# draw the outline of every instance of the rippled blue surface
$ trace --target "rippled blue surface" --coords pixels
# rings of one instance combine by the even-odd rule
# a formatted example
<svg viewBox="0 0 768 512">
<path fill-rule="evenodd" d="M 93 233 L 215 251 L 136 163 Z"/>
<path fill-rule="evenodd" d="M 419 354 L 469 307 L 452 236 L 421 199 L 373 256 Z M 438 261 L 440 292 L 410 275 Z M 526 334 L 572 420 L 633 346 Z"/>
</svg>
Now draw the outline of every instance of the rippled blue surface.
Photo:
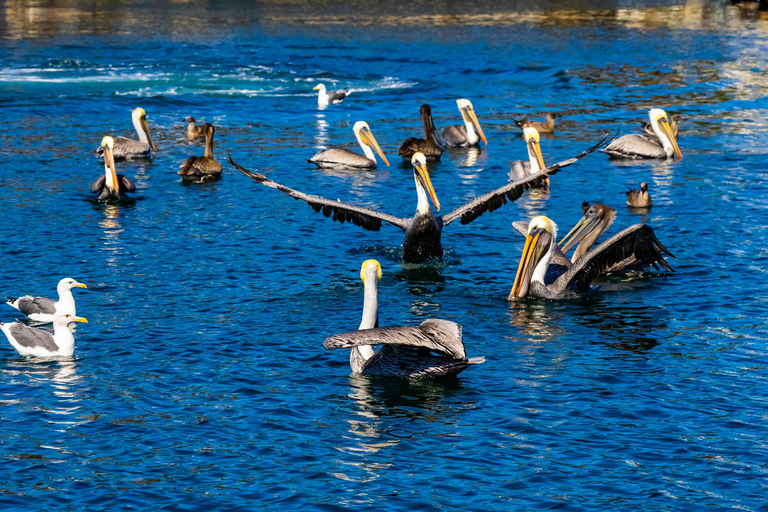
<svg viewBox="0 0 768 512">
<path fill-rule="evenodd" d="M 765 510 L 768 431 L 766 392 L 766 250 L 767 20 L 747 19 L 734 7 L 695 3 L 680 7 L 612 5 L 607 10 L 551 6 L 544 12 L 471 11 L 398 18 L 361 10 L 352 18 L 337 14 L 190 5 L 159 12 L 143 5 L 105 13 L 7 7 L 0 46 L 0 140 L 1 294 L 52 293 L 59 278 L 71 275 L 90 287 L 76 292 L 79 313 L 91 322 L 77 327 L 74 360 L 42 362 L 21 358 L 8 346 L 0 346 L 0 505 L 4 509 L 148 509 L 605 510 Z M 456 97 L 470 97 L 490 142 L 481 153 L 450 152 L 431 174 L 444 211 L 506 182 L 507 162 L 526 153 L 511 118 L 561 111 L 557 136 L 542 142 L 546 162 L 561 160 L 592 144 L 604 130 L 633 132 L 652 105 L 689 117 L 681 129 L 682 161 L 621 164 L 595 155 L 553 177 L 550 193 L 535 191 L 467 226 L 451 225 L 444 231 L 445 264 L 407 269 L 399 260 L 402 233 L 386 224 L 378 234 L 331 222 L 284 195 L 251 182 L 228 166 L 220 183 L 184 187 L 175 172 L 182 161 L 203 149 L 184 140 L 181 118 L 188 115 L 217 124 L 215 155 L 222 161 L 226 154 L 286 185 L 408 217 L 415 207 L 412 173 L 395 154 L 400 141 L 419 132 L 418 106 L 429 101 L 438 127 L 457 123 Z M 522 244 L 509 222 L 545 213 L 567 230 L 579 219 L 582 200 L 606 202 L 619 210 L 614 231 L 640 221 L 649 223 L 675 256 L 673 273 L 605 281 L 583 301 L 507 303 Z M 368 257 L 382 262 L 381 325 L 415 324 L 432 315 L 462 323 L 468 353 L 488 360 L 451 381 L 413 383 L 349 376 L 348 352 L 322 350 L 324 337 L 358 327 L 362 302 L 359 266 Z M 90 154 L 105 134 L 132 135 L 129 110 L 143 106 L 159 151 L 154 161 L 117 164 L 138 185 L 136 204 L 118 207 L 93 204 L 86 188 L 103 170 Z M 351 125 L 366 119 L 392 164 L 372 174 L 316 170 L 304 160 L 332 143 L 355 149 Z M 318 82 L 356 89 L 343 104 L 318 112 L 312 87 Z M 655 205 L 646 216 L 627 212 L 623 189 L 648 181 Z M 0 320 L 11 321 L 16 311 L 4 305 Z"/>
</svg>

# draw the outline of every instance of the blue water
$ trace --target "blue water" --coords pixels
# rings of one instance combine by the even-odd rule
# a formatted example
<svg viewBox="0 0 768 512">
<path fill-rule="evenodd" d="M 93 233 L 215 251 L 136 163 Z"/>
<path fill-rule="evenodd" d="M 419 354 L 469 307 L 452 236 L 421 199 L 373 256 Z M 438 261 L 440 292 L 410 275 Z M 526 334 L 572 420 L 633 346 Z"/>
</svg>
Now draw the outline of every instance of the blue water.
<svg viewBox="0 0 768 512">
<path fill-rule="evenodd" d="M 125 510 L 541 510 L 767 510 L 768 433 L 767 390 L 768 187 L 765 180 L 768 133 L 768 20 L 720 4 L 580 6 L 553 2 L 542 12 L 474 3 L 443 13 L 439 5 L 409 17 L 407 4 L 389 14 L 386 6 L 227 4 L 218 8 L 195 3 L 158 8 L 128 2 L 107 12 L 75 2 L 62 8 L 8 6 L 0 30 L 0 144 L 1 294 L 53 294 L 57 280 L 68 275 L 89 285 L 76 293 L 79 313 L 90 321 L 77 327 L 74 359 L 42 362 L 20 357 L 0 339 L 0 506 L 4 510 L 98 509 Z M 680 134 L 681 160 L 623 164 L 595 154 L 553 177 L 550 192 L 536 190 L 467 226 L 451 225 L 444 231 L 445 262 L 439 265 L 403 266 L 400 260 L 401 231 L 385 224 L 376 234 L 329 221 L 302 203 L 247 179 L 227 165 L 220 182 L 184 187 L 174 171 L 203 147 L 186 142 L 182 118 L 188 114 L 217 125 L 215 154 L 222 162 L 229 151 L 237 161 L 285 185 L 408 217 L 416 208 L 412 172 L 395 154 L 401 140 L 420 132 L 419 105 L 430 102 L 438 128 L 458 123 L 457 97 L 471 98 L 490 144 L 480 152 L 452 151 L 431 172 L 444 212 L 505 183 L 508 162 L 526 153 L 512 118 L 560 111 L 558 135 L 541 143 L 546 162 L 555 162 L 587 148 L 606 131 L 633 132 L 653 105 L 687 116 Z M 675 272 L 603 281 L 583 301 L 507 303 L 523 243 L 509 222 L 545 213 L 567 231 L 580 217 L 582 200 L 608 203 L 619 211 L 612 232 L 638 222 L 648 222 L 673 254 Z M 488 359 L 447 382 L 404 382 L 350 375 L 347 351 L 324 351 L 323 338 L 358 327 L 362 304 L 359 264 L 371 257 L 382 262 L 381 325 L 416 324 L 430 315 L 462 323 L 468 355 Z M 117 164 L 138 186 L 135 205 L 95 205 L 87 188 L 104 170 L 91 154 L 104 135 L 134 135 L 129 111 L 143 106 L 158 150 L 155 160 Z M 320 171 L 304 161 L 330 144 L 356 149 L 351 127 L 358 120 L 366 120 L 392 164 L 370 173 Z M 627 211 L 623 190 L 647 180 L 655 207 L 642 216 Z M 318 112 L 313 85 L 354 88 L 345 103 Z M 14 320 L 16 311 L 2 305 L 0 321 Z"/>
</svg>

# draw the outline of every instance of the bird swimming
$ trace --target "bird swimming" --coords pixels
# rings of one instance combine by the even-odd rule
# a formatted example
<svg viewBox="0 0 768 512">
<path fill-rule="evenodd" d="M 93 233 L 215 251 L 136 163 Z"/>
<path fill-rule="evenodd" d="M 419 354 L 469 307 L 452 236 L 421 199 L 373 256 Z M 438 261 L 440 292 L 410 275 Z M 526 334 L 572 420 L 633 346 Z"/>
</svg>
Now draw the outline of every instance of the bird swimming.
<svg viewBox="0 0 768 512">
<path fill-rule="evenodd" d="M 222 165 L 213 158 L 213 143 L 215 128 L 211 123 L 204 124 L 206 136 L 204 155 L 201 157 L 190 157 L 181 164 L 177 174 L 181 175 L 183 180 L 191 180 L 195 182 L 200 182 L 216 180 L 220 178 L 222 174 Z"/>
<path fill-rule="evenodd" d="M 673 134 L 665 110 L 654 108 L 649 111 L 649 119 L 655 135 L 656 140 L 644 135 L 636 134 L 625 135 L 615 140 L 601 150 L 613 158 L 636 159 L 682 157 L 676 138 Z"/>
<path fill-rule="evenodd" d="M 114 144 L 113 138 L 109 136 L 105 136 L 102 140 L 101 147 L 103 149 L 104 159 L 105 173 L 95 180 L 90 187 L 90 192 L 94 193 L 98 193 L 97 201 L 128 201 L 133 199 L 124 194 L 127 192 L 135 192 L 136 188 L 134 182 L 124 175 L 116 173 L 115 161 L 113 152 Z"/>
<path fill-rule="evenodd" d="M 572 248 L 578 244 L 578 246 L 569 261 L 574 262 L 580 257 L 588 252 L 600 236 L 607 231 L 614 221 L 616 217 L 616 210 L 608 205 L 597 203 L 591 206 L 585 201 L 582 205 L 583 216 L 579 221 L 563 239 L 558 244 L 563 253 L 567 253 Z"/>
<path fill-rule="evenodd" d="M 426 156 L 417 152 L 412 158 L 413 174 L 418 199 L 415 216 L 411 218 L 400 218 L 375 210 L 300 192 L 275 182 L 260 174 L 252 172 L 239 165 L 228 155 L 229 162 L 248 177 L 268 187 L 276 189 L 294 198 L 306 202 L 317 212 L 322 212 L 325 216 L 341 223 L 348 221 L 366 230 L 378 231 L 384 221 L 402 229 L 405 237 L 402 248 L 403 263 L 421 263 L 429 259 L 442 257 L 441 233 L 444 227 L 460 218 L 461 224 L 467 224 L 485 213 L 494 211 L 510 201 L 515 201 L 528 189 L 543 182 L 548 175 L 556 174 L 559 170 L 572 164 L 600 147 L 610 135 L 606 135 L 599 143 L 571 159 L 553 165 L 521 180 L 504 185 L 465 204 L 444 215 L 435 216 L 429 205 L 430 198 L 436 210 L 440 211 L 440 203 L 431 182 L 426 164 Z"/>
<path fill-rule="evenodd" d="M 388 167 L 389 163 L 373 135 L 367 123 L 363 121 L 357 121 L 353 127 L 353 131 L 360 146 L 363 151 L 364 155 L 359 154 L 343 148 L 331 148 L 318 153 L 307 161 L 313 163 L 322 168 L 327 168 L 361 170 L 374 170 L 378 167 L 372 147 L 378 154 Z"/>
<path fill-rule="evenodd" d="M 485 357 L 467 358 L 462 339 L 462 327 L 454 322 L 437 319 L 427 319 L 417 327 L 403 326 L 379 328 L 378 323 L 378 289 L 382 274 L 381 265 L 373 259 L 364 261 L 359 275 L 364 285 L 364 302 L 362 320 L 358 330 L 331 336 L 324 341 L 324 348 L 329 349 L 351 348 L 350 365 L 353 373 L 413 379 L 444 377 L 457 375 L 470 366 L 485 362 Z M 374 352 L 374 345 L 383 345 L 379 352 Z"/>
<path fill-rule="evenodd" d="M 183 119 L 183 121 L 188 123 L 186 131 L 186 135 L 187 139 L 192 140 L 205 137 L 205 124 L 199 125 L 195 125 L 195 118 L 191 116 L 188 116 Z"/>
<path fill-rule="evenodd" d="M 152 139 L 148 125 L 145 111 L 142 108 L 138 107 L 132 110 L 132 120 L 140 141 L 138 141 L 119 136 L 114 138 L 113 154 L 115 159 L 121 159 L 139 157 L 150 157 L 153 151 L 157 151 Z M 95 152 L 96 156 L 100 158 L 103 157 L 104 149 L 102 144 Z"/>
<path fill-rule="evenodd" d="M 69 328 L 69 323 L 78 322 L 88 323 L 86 319 L 70 313 L 59 313 L 53 320 L 54 334 L 38 328 L 30 327 L 20 322 L 6 323 L 0 323 L 0 328 L 6 336 L 11 346 L 24 356 L 47 357 L 63 356 L 68 357 L 73 355 L 74 349 L 74 337 Z"/>
<path fill-rule="evenodd" d="M 337 104 L 342 102 L 343 100 L 351 91 L 347 88 L 329 92 L 326 91 L 326 86 L 323 84 L 319 84 L 312 89 L 314 90 L 318 90 L 318 107 L 324 107 L 330 104 Z"/>
<path fill-rule="evenodd" d="M 546 114 L 546 122 L 531 122 L 527 116 L 519 120 L 513 120 L 517 126 L 524 130 L 526 128 L 534 128 L 541 134 L 553 134 L 555 131 L 555 118 L 560 115 L 552 112 Z"/>
<path fill-rule="evenodd" d="M 632 189 L 626 190 L 627 201 L 627 205 L 631 207 L 644 208 L 650 208 L 652 205 L 652 200 L 648 191 L 648 186 L 646 182 L 641 182 L 640 186 L 640 190 Z"/>
<path fill-rule="evenodd" d="M 523 133 L 526 144 L 529 157 L 529 161 L 515 160 L 510 164 L 509 173 L 509 180 L 513 181 L 521 179 L 529 175 L 534 174 L 545 168 L 540 146 L 540 137 L 538 132 L 535 128 L 529 127 L 523 128 Z M 549 178 L 544 183 L 545 186 L 549 186 Z"/>
<path fill-rule="evenodd" d="M 487 142 L 475 113 L 471 102 L 466 99 L 457 99 L 456 102 L 464 123 L 464 125 L 453 125 L 446 127 L 443 131 L 443 138 L 447 146 L 452 147 L 457 147 L 478 146 L 481 138 L 487 146 Z"/>
<path fill-rule="evenodd" d="M 431 112 L 431 107 L 427 104 L 423 104 L 420 109 L 420 114 L 423 123 L 425 134 L 425 138 L 421 139 L 414 137 L 408 138 L 403 142 L 398 151 L 398 155 L 402 156 L 404 160 L 411 160 L 412 156 L 417 152 L 422 152 L 429 162 L 439 160 L 443 152 L 442 145 L 442 140 L 434 124 Z"/>
<path fill-rule="evenodd" d="M 76 315 L 75 301 L 71 291 L 73 287 L 84 288 L 88 287 L 84 284 L 78 282 L 71 278 L 62 278 L 57 285 L 58 300 L 56 301 L 43 297 L 26 295 L 18 298 L 12 297 L 8 297 L 7 304 L 16 309 L 33 321 L 47 323 L 52 322 L 56 314 L 69 313 Z"/>
</svg>

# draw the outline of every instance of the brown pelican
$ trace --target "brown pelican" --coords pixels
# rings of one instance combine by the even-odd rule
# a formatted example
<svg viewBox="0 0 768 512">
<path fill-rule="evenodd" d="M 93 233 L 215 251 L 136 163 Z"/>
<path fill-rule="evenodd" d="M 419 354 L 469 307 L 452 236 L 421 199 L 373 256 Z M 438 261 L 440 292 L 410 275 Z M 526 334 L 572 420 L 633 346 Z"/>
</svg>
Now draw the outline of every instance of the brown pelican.
<svg viewBox="0 0 768 512">
<path fill-rule="evenodd" d="M 675 155 L 679 158 L 682 156 L 675 137 L 672 133 L 666 112 L 661 109 L 654 108 L 649 111 L 649 118 L 657 140 L 652 139 L 644 135 L 632 134 L 620 137 L 601 150 L 614 158 L 634 159 L 657 158 L 669 158 Z"/>
<path fill-rule="evenodd" d="M 443 137 L 447 146 L 455 147 L 478 146 L 481 138 L 487 146 L 487 141 L 484 135 L 472 105 L 470 101 L 466 99 L 458 99 L 456 101 L 464 122 L 464 126 L 456 125 L 449 126 L 443 130 Z"/>
<path fill-rule="evenodd" d="M 28 326 L 19 322 L 9 323 L 0 323 L 0 328 L 5 334 L 10 343 L 20 354 L 25 356 L 48 357 L 63 356 L 68 357 L 73 355 L 74 349 L 74 337 L 68 326 L 74 322 L 80 322 L 87 323 L 86 318 L 78 317 L 71 313 L 59 313 L 53 320 L 54 331 L 53 335 L 46 331 Z"/>
<path fill-rule="evenodd" d="M 205 124 L 201 125 L 195 125 L 195 118 L 191 116 L 183 118 L 183 121 L 188 123 L 186 134 L 187 139 L 192 140 L 205 137 Z"/>
<path fill-rule="evenodd" d="M 348 221 L 369 231 L 378 231 L 383 221 L 394 225 L 402 229 L 405 235 L 402 251 L 404 263 L 420 263 L 431 258 L 441 258 L 443 254 L 441 235 L 443 228 L 459 218 L 462 225 L 471 222 L 487 211 L 492 212 L 510 201 L 515 201 L 528 189 L 543 182 L 548 175 L 555 174 L 562 168 L 569 166 L 600 147 L 609 136 L 607 134 L 599 143 L 573 158 L 553 165 L 521 180 L 507 184 L 469 202 L 447 214 L 436 217 L 430 208 L 428 196 L 439 212 L 440 205 L 428 174 L 425 156 L 417 152 L 412 158 L 418 200 L 415 217 L 409 218 L 400 218 L 371 209 L 303 193 L 277 183 L 260 174 L 252 172 L 239 165 L 228 155 L 229 162 L 248 177 L 268 187 L 274 188 L 292 197 L 306 202 L 317 212 L 321 211 L 325 216 L 342 223 Z"/>
<path fill-rule="evenodd" d="M 64 278 L 57 284 L 58 302 L 44 297 L 35 297 L 28 295 L 17 298 L 12 297 L 8 297 L 7 304 L 18 310 L 33 321 L 47 323 L 52 322 L 56 314 L 67 313 L 76 314 L 75 300 L 71 291 L 73 287 L 88 288 L 85 284 L 80 283 L 71 278 Z"/>
<path fill-rule="evenodd" d="M 515 160 L 510 164 L 509 173 L 510 181 L 519 180 L 531 174 L 535 174 L 545 167 L 540 147 L 540 137 L 538 132 L 535 128 L 527 127 L 523 131 L 529 157 L 529 161 Z M 544 181 L 543 185 L 549 186 L 549 178 Z"/>
<path fill-rule="evenodd" d="M 378 166 L 372 148 L 373 147 L 383 160 L 388 167 L 389 163 L 375 139 L 367 123 L 363 121 L 357 121 L 353 127 L 353 130 L 359 144 L 363 151 L 364 156 L 349 150 L 341 148 L 331 148 L 318 153 L 308 160 L 322 168 L 338 168 L 358 170 L 374 170 Z"/>
<path fill-rule="evenodd" d="M 215 128 L 211 123 L 205 124 L 206 138 L 204 156 L 200 157 L 190 157 L 181 164 L 177 174 L 181 175 L 184 180 L 193 180 L 197 182 L 216 180 L 220 178 L 222 173 L 222 165 L 213 158 L 213 143 Z"/>
<path fill-rule="evenodd" d="M 644 208 L 650 208 L 652 205 L 652 201 L 648 191 L 648 184 L 642 181 L 640 185 L 640 190 L 632 189 L 626 191 L 627 201 L 627 205 L 631 207 Z"/>
<path fill-rule="evenodd" d="M 346 96 L 350 93 L 349 89 L 342 89 L 330 92 L 326 92 L 326 88 L 324 84 L 319 84 L 312 89 L 314 90 L 318 90 L 318 107 L 324 107 L 330 104 L 336 104 L 341 103 Z"/>
<path fill-rule="evenodd" d="M 119 136 L 114 139 L 114 143 L 113 154 L 115 159 L 121 159 L 137 157 L 147 157 L 151 156 L 151 151 L 157 151 L 155 146 L 152 141 L 146 117 L 145 111 L 141 108 L 136 107 L 132 112 L 132 117 L 133 123 L 139 137 L 139 142 L 125 137 Z M 96 156 L 100 158 L 103 157 L 103 145 L 96 150 Z"/>
<path fill-rule="evenodd" d="M 524 130 L 526 128 L 534 128 L 540 133 L 547 134 L 551 134 L 555 132 L 555 118 L 560 116 L 559 114 L 553 113 L 546 113 L 546 122 L 531 122 L 527 116 L 520 120 L 513 120 L 517 126 Z"/>
<path fill-rule="evenodd" d="M 512 300 L 530 295 L 548 299 L 572 299 L 581 297 L 588 292 L 594 279 L 603 274 L 617 264 L 632 259 L 638 264 L 653 265 L 656 269 L 658 264 L 668 270 L 673 270 L 665 260 L 662 253 L 671 255 L 656 238 L 652 227 L 642 224 L 637 224 L 625 229 L 607 240 L 591 251 L 574 262 L 570 267 L 559 265 L 550 265 L 555 251 L 557 228 L 554 222 L 544 216 L 533 218 L 529 225 L 525 244 L 513 286 L 508 299 Z"/>
<path fill-rule="evenodd" d="M 417 327 L 403 326 L 378 328 L 378 288 L 382 275 L 381 265 L 371 258 L 362 264 L 360 275 L 364 285 L 364 302 L 362 320 L 358 330 L 331 336 L 324 341 L 324 349 L 351 348 L 350 365 L 353 373 L 413 379 L 443 377 L 457 375 L 471 365 L 483 363 L 485 357 L 467 358 L 462 340 L 462 328 L 458 323 L 437 319 L 427 319 Z M 380 350 L 374 354 L 373 345 L 383 345 Z"/>
<path fill-rule="evenodd" d="M 586 201 L 582 205 L 583 217 L 558 244 L 563 253 L 566 253 L 578 243 L 578 245 L 571 258 L 571 262 L 575 262 L 580 257 L 588 252 L 597 239 L 605 233 L 615 220 L 616 212 L 613 208 L 604 204 L 597 203 L 591 206 Z"/>
<path fill-rule="evenodd" d="M 420 109 L 420 113 L 423 123 L 425 134 L 425 138 L 421 139 L 413 137 L 409 138 L 403 142 L 398 151 L 398 155 L 402 156 L 404 160 L 410 160 L 415 152 L 421 152 L 430 161 L 439 160 L 443 152 L 442 145 L 442 141 L 434 123 L 431 112 L 431 107 L 427 104 L 423 104 Z"/>
<path fill-rule="evenodd" d="M 670 123 L 669 123 L 672 134 L 676 140 L 678 137 L 678 122 L 687 119 L 679 114 L 673 114 L 670 118 Z M 653 136 L 657 141 L 658 138 L 653 130 L 652 123 L 644 121 L 642 124 L 644 131 L 649 135 Z"/>
<path fill-rule="evenodd" d="M 89 188 L 92 193 L 98 193 L 97 201 L 123 201 L 132 199 L 125 195 L 125 192 L 135 192 L 136 188 L 134 183 L 130 179 L 123 175 L 116 173 L 115 162 L 113 150 L 114 146 L 114 142 L 113 138 L 109 136 L 105 136 L 102 141 L 101 146 L 104 156 L 105 173 L 94 181 Z"/>
</svg>

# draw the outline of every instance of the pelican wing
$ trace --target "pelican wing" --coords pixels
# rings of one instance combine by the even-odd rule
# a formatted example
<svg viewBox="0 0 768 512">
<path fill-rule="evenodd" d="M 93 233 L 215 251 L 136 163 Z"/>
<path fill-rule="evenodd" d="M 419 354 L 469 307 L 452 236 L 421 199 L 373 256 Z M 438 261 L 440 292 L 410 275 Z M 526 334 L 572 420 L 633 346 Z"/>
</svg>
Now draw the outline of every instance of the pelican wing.
<svg viewBox="0 0 768 512">
<path fill-rule="evenodd" d="M 121 188 L 121 192 L 135 192 L 136 188 L 135 183 L 129 178 L 123 175 L 119 174 L 117 176 Z"/>
<path fill-rule="evenodd" d="M 467 359 L 462 340 L 462 329 L 460 325 L 454 322 L 436 319 L 427 319 L 419 326 L 400 326 L 358 330 L 331 336 L 324 341 L 324 348 L 329 349 L 351 348 L 355 346 L 368 345 L 399 345 L 423 348 L 457 359 Z"/>
<path fill-rule="evenodd" d="M 212 158 L 202 157 L 190 157 L 181 164 L 178 173 L 176 174 L 190 176 L 197 176 L 217 174 L 223 173 L 221 164 Z"/>
<path fill-rule="evenodd" d="M 105 185 L 106 181 L 106 175 L 102 174 L 91 184 L 90 188 L 90 192 L 95 193 L 100 192 Z"/>
<path fill-rule="evenodd" d="M 376 168 L 376 162 L 368 158 L 364 155 L 342 148 L 330 148 L 315 155 L 307 161 L 322 167 L 334 167 L 343 166 L 353 168 Z"/>
<path fill-rule="evenodd" d="M 306 201 L 316 212 L 322 212 L 328 218 L 333 214 L 332 219 L 341 223 L 348 221 L 366 230 L 377 231 L 381 228 L 382 220 L 406 230 L 411 219 L 398 218 L 372 209 L 331 200 L 316 196 L 303 193 L 277 183 L 258 173 L 252 172 L 237 164 L 228 153 L 228 161 L 241 172 L 252 179 L 264 185 L 278 190 L 298 200 Z"/>
<path fill-rule="evenodd" d="M 443 224 L 447 225 L 461 217 L 461 224 L 468 224 L 487 211 L 492 212 L 507 203 L 507 199 L 515 201 L 528 189 L 542 184 L 549 175 L 556 174 L 559 170 L 572 164 L 601 147 L 612 135 L 606 134 L 600 142 L 574 157 L 552 165 L 539 172 L 515 181 L 477 198 L 442 216 Z"/>
<path fill-rule="evenodd" d="M 637 263 L 651 265 L 658 269 L 657 264 L 670 271 L 674 271 L 664 258 L 664 254 L 674 257 L 656 238 L 653 228 L 643 224 L 636 224 L 621 231 L 581 257 L 550 286 L 554 294 L 562 294 L 568 287 L 574 287 L 582 293 L 586 293 L 594 279 L 610 270 L 617 264 L 630 259 Z"/>
<path fill-rule="evenodd" d="M 447 127 L 442 131 L 442 136 L 447 146 L 458 147 L 467 144 L 467 131 L 465 126 L 461 125 L 452 125 Z"/>
<path fill-rule="evenodd" d="M 428 159 L 439 159 L 443 153 L 443 149 L 439 146 L 428 140 L 412 137 L 404 141 L 398 150 L 398 155 L 409 159 L 417 152 L 421 152 Z"/>
<path fill-rule="evenodd" d="M 531 173 L 531 165 L 529 161 L 517 160 L 511 162 L 509 170 L 509 181 L 515 181 L 522 180 Z"/>
<path fill-rule="evenodd" d="M 613 157 L 620 158 L 638 159 L 647 158 L 666 158 L 666 153 L 660 143 L 646 136 L 637 134 L 629 134 L 621 137 L 615 140 L 600 151 L 608 154 Z"/>
<path fill-rule="evenodd" d="M 114 138 L 113 156 L 118 159 L 137 156 L 150 155 L 150 144 L 139 141 L 126 138 L 127 137 L 119 136 Z M 96 148 L 95 155 L 100 158 L 103 158 L 103 147 Z"/>
</svg>

